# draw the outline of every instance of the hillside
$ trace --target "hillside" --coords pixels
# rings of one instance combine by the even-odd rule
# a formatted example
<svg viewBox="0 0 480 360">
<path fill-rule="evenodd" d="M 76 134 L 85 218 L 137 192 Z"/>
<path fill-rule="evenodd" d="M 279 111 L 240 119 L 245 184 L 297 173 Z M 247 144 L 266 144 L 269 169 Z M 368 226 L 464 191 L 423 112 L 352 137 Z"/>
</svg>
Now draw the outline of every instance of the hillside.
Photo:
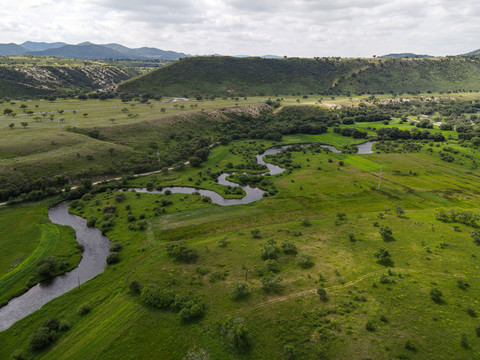
<svg viewBox="0 0 480 360">
<path fill-rule="evenodd" d="M 345 75 L 369 65 L 368 60 L 358 59 L 350 60 L 342 59 L 336 60 L 324 58 L 309 59 L 292 58 L 288 59 L 243 58 L 225 57 L 196 57 L 187 58 L 165 67 L 160 71 L 155 71 L 120 85 L 118 90 L 123 92 L 158 93 L 179 96 L 186 95 L 213 95 L 217 96 L 232 95 L 267 95 L 296 93 L 300 94 L 319 93 L 332 86 L 340 76 Z"/>
<path fill-rule="evenodd" d="M 385 93 L 393 92 L 398 93 L 441 92 L 480 89 L 480 60 L 460 57 L 423 59 L 351 59 L 329 58 L 301 59 L 297 58 L 279 59 L 216 57 L 187 58 L 145 75 L 126 82 L 119 86 L 119 91 L 135 93 L 151 93 L 176 96 L 187 95 L 191 96 L 264 95 L 316 94 Z"/>
<path fill-rule="evenodd" d="M 0 66 L 0 96 L 17 96 L 19 97 L 41 95 L 74 90 L 78 91 L 83 90 L 89 91 L 112 86 L 121 81 L 128 79 L 137 73 L 135 69 L 129 69 L 111 66 L 77 66 L 73 67 L 63 66 Z"/>
</svg>

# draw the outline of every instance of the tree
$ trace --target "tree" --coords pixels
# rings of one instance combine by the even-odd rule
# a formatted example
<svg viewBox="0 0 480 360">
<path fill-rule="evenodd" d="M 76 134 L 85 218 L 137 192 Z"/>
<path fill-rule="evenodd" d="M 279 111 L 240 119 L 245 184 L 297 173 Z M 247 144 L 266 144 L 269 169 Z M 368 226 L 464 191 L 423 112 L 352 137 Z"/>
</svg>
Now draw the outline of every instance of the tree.
<svg viewBox="0 0 480 360">
<path fill-rule="evenodd" d="M 244 351 L 249 348 L 248 335 L 248 330 L 246 326 L 245 322 L 243 318 L 235 318 L 229 317 L 226 321 L 220 324 L 219 327 L 220 332 L 226 341 L 229 346 L 235 350 L 240 351 Z"/>
<path fill-rule="evenodd" d="M 390 226 L 388 225 L 381 225 L 380 228 L 379 232 L 382 237 L 385 241 L 388 241 L 393 239 L 393 232 Z"/>
<path fill-rule="evenodd" d="M 88 113 L 83 113 L 82 115 L 85 119 L 88 115 Z"/>
<path fill-rule="evenodd" d="M 405 212 L 405 208 L 399 205 L 395 205 L 395 211 L 397 215 L 397 216 L 402 217 Z"/>
<path fill-rule="evenodd" d="M 391 255 L 388 251 L 388 250 L 382 247 L 375 253 L 374 254 L 374 258 L 375 256 L 378 260 L 378 264 L 379 263 L 383 265 L 389 265 L 391 262 Z"/>
<path fill-rule="evenodd" d="M 4 109 L 3 113 L 5 114 L 3 115 L 11 115 L 13 112 L 13 110 L 9 108 L 5 108 L 7 109 Z"/>
<path fill-rule="evenodd" d="M 471 237 L 477 245 L 480 245 L 480 230 L 475 230 L 471 233 Z"/>
<path fill-rule="evenodd" d="M 201 159 L 197 156 L 192 156 L 194 157 L 190 158 L 189 162 L 191 166 L 195 167 L 199 167 L 201 165 L 202 161 L 202 159 Z"/>
<path fill-rule="evenodd" d="M 14 123 L 10 123 L 9 126 L 10 129 L 12 129 L 16 126 L 15 125 Z"/>
<path fill-rule="evenodd" d="M 23 126 L 25 128 L 29 127 L 28 126 L 28 122 L 21 122 L 21 126 Z"/>
<path fill-rule="evenodd" d="M 317 289 L 317 293 L 322 301 L 325 301 L 327 298 L 327 294 L 326 290 L 322 287 L 318 287 Z"/>
</svg>

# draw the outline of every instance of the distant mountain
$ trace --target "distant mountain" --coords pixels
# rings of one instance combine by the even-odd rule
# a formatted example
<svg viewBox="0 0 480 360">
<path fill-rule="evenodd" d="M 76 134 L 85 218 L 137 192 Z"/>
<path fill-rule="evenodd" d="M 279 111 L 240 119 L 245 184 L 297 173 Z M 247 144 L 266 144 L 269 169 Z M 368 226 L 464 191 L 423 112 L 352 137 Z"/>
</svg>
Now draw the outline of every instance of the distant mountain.
<svg viewBox="0 0 480 360">
<path fill-rule="evenodd" d="M 379 56 L 379 58 L 432 58 L 435 56 L 427 55 L 422 55 L 411 53 L 391 53 L 393 54 L 382 55 L 384 56 Z"/>
<path fill-rule="evenodd" d="M 463 56 L 473 56 L 480 55 L 480 49 L 476 50 L 462 55 Z"/>
<path fill-rule="evenodd" d="M 181 58 L 191 56 L 186 54 L 172 51 L 167 51 L 155 48 L 148 47 L 136 48 L 132 49 L 116 43 L 112 43 L 110 44 L 101 45 L 103 46 L 119 52 L 126 55 L 130 58 L 141 59 L 152 59 L 173 60 L 171 61 L 177 60 Z"/>
<path fill-rule="evenodd" d="M 29 52 L 28 55 L 41 56 L 53 56 L 71 58 L 94 59 L 105 59 L 107 58 L 124 59 L 128 58 L 128 56 L 117 51 L 106 47 L 105 46 L 86 43 L 75 45 L 65 45 L 61 47 L 49 49 L 41 51 L 37 51 Z"/>
<path fill-rule="evenodd" d="M 69 58 L 92 59 L 107 59 L 111 58 L 118 59 L 147 60 L 163 60 L 174 61 L 191 55 L 172 51 L 168 51 L 150 47 L 134 48 L 134 49 L 115 43 L 100 45 L 89 42 L 84 42 L 75 45 L 58 42 L 51 43 L 26 41 L 20 45 L 12 43 L 8 44 L 0 44 L 0 56 L 16 56 L 20 55 L 47 56 L 52 56 Z"/>
<path fill-rule="evenodd" d="M 8 43 L 10 44 L 0 44 L 0 56 L 7 56 L 11 55 L 13 56 L 22 55 L 28 52 L 29 51 L 25 48 L 19 45 L 12 43 Z"/>
<path fill-rule="evenodd" d="M 66 43 L 62 42 L 47 43 L 45 42 L 35 42 L 27 41 L 23 43 L 20 45 L 26 49 L 26 50 L 31 51 L 41 51 L 49 49 L 58 48 L 67 45 Z"/>
</svg>

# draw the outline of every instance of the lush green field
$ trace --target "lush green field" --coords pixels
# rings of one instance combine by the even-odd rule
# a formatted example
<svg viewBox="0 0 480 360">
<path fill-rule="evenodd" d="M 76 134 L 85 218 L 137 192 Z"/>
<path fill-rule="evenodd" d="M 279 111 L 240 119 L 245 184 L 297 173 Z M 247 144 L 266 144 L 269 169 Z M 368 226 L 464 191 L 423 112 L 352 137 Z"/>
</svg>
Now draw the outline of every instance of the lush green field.
<svg viewBox="0 0 480 360">
<path fill-rule="evenodd" d="M 323 358 L 328 359 L 426 359 L 477 358 L 480 352 L 476 330 L 479 308 L 476 289 L 480 286 L 477 274 L 480 249 L 470 236 L 476 227 L 458 223 L 447 223 L 436 220 L 437 209 L 471 210 L 478 214 L 477 172 L 472 170 L 473 160 L 478 161 L 478 154 L 474 149 L 458 147 L 457 161 L 450 163 L 440 159 L 441 148 L 424 141 L 419 152 L 355 155 L 314 152 L 308 148 L 291 154 L 293 164 L 299 165 L 272 179 L 280 193 L 255 203 L 231 207 L 221 207 L 205 202 L 197 195 L 163 195 L 126 193 L 125 199 L 117 199 L 118 192 L 110 191 L 79 201 L 73 211 L 85 217 L 95 216 L 99 227 L 110 219 L 104 219 L 106 206 L 116 206 L 113 227 L 106 232 L 110 238 L 123 244 L 118 264 L 109 266 L 103 274 L 52 302 L 0 334 L 0 357 L 7 358 L 16 350 L 23 349 L 24 356 L 42 359 L 155 358 L 182 359 L 192 349 L 204 349 L 212 359 L 289 359 L 292 351 L 297 359 Z M 187 166 L 180 170 L 132 180 L 127 186 L 185 184 L 202 179 L 198 172 L 217 166 L 222 171 L 228 162 L 236 164 L 270 143 L 246 141 L 216 147 L 202 168 L 192 169 Z M 174 312 L 152 308 L 128 288 L 133 280 L 145 287 L 152 283 L 181 295 L 200 299 L 206 306 L 205 315 L 198 320 L 184 324 Z M 41 352 L 29 351 L 29 337 L 45 319 L 53 316 L 70 323 L 71 329 L 58 335 L 54 345 Z M 268 264 L 261 256 L 262 244 L 274 239 L 278 247 L 286 241 L 293 242 L 298 252 L 311 255 L 311 264 L 303 267 L 298 264 L 296 255 L 277 251 L 275 264 Z M 245 321 L 248 346 L 243 350 L 235 348 L 218 327 L 230 317 Z M 195 261 L 186 263 L 172 259 L 166 252 L 166 244 L 183 239 L 199 255 Z M 282 280 L 278 291 L 264 291 L 262 282 L 268 274 L 267 265 L 273 266 Z M 242 300 L 233 300 L 229 294 L 237 281 L 246 281 L 251 294 Z M 391 261 L 381 264 L 374 255 L 382 247 L 391 254 Z M 382 239 L 380 230 L 385 224 L 391 227 L 393 236 Z M 286 142 L 313 141 L 309 136 L 285 137 Z M 430 291 L 434 288 L 444 293 L 439 302 L 432 301 Z M 220 187 L 209 180 L 202 180 L 201 186 L 219 191 Z M 87 315 L 80 315 L 77 309 L 86 303 L 92 309 Z M 326 290 L 326 299 L 322 301 L 316 293 L 318 286 Z M 379 167 L 383 166 L 382 187 L 377 190 Z M 396 205 L 405 208 L 405 214 L 396 215 Z M 461 290 L 458 279 L 464 279 L 469 285 Z M 162 199 L 173 202 L 163 206 Z M 317 141 L 328 142 L 319 135 Z"/>
<path fill-rule="evenodd" d="M 48 219 L 46 209 L 51 200 L 32 204 L 24 204 L 0 208 L 0 243 L 2 247 L 2 255 L 0 259 L 0 303 L 4 304 L 12 298 L 24 292 L 30 287 L 38 283 L 41 279 L 37 271 L 37 264 L 42 260 L 50 256 L 54 257 L 57 263 L 56 273 L 60 274 L 75 268 L 81 259 L 81 253 L 77 246 L 74 232 L 71 228 L 52 224 Z"/>
</svg>

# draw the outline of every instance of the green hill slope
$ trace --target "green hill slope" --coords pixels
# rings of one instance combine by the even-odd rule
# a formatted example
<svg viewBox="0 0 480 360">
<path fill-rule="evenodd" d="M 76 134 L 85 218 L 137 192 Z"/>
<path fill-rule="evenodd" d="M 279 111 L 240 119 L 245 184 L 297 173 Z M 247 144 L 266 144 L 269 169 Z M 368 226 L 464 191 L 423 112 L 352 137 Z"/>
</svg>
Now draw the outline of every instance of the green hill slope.
<svg viewBox="0 0 480 360">
<path fill-rule="evenodd" d="M 308 94 L 330 94 L 408 92 L 407 93 L 467 90 L 480 89 L 480 59 L 456 57 L 452 58 L 416 59 L 350 59 L 328 58 L 302 59 L 297 58 L 285 59 L 242 58 L 222 57 L 196 57 L 181 60 L 163 68 L 140 77 L 129 80 L 119 86 L 119 91 L 135 93 L 152 93 L 170 96 L 204 96 L 208 95 L 221 96 Z"/>
<path fill-rule="evenodd" d="M 321 92 L 330 87 L 337 81 L 339 77 L 361 68 L 368 66 L 368 61 L 360 59 L 351 60 L 315 59 L 301 59 L 297 58 L 285 59 L 245 58 L 221 57 L 196 57 L 183 59 L 165 68 L 126 82 L 119 86 L 119 91 L 128 92 L 149 92 L 175 96 L 190 95 L 261 95 Z"/>
</svg>

